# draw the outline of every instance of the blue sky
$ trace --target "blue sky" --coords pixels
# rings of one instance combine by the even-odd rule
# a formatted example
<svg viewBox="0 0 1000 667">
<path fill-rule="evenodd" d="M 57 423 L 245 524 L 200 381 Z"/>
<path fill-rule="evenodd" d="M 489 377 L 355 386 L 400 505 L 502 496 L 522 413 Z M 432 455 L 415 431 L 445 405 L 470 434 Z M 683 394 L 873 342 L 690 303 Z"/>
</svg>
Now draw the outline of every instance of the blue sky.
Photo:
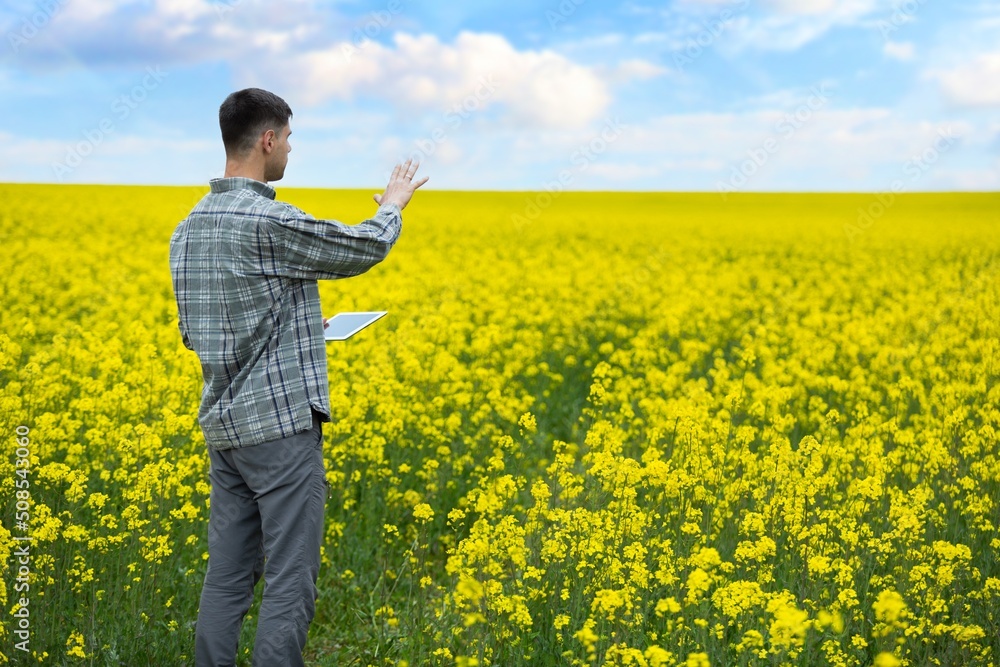
<svg viewBox="0 0 1000 667">
<path fill-rule="evenodd" d="M 350 2 L 223 0 L 16 0 L 0 8 L 0 109 L 0 181 L 86 183 L 201 184 L 222 174 L 224 159 L 217 121 L 218 106 L 230 91 L 258 86 L 282 95 L 292 108 L 292 153 L 283 186 L 374 187 L 384 183 L 395 161 L 418 157 L 430 189 L 797 191 L 1000 190 L 1000 0 L 691 0 L 611 3 L 595 0 L 491 1 L 452 3 L 387 0 Z"/>
</svg>

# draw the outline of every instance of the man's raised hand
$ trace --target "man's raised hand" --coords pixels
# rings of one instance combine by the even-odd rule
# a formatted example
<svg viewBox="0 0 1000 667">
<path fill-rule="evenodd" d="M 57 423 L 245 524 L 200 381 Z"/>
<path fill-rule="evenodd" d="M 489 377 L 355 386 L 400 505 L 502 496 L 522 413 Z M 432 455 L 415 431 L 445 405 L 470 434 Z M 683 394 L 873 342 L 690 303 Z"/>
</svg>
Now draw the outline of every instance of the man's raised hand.
<svg viewBox="0 0 1000 667">
<path fill-rule="evenodd" d="M 412 158 L 401 164 L 396 164 L 385 190 L 382 194 L 374 194 L 373 198 L 380 206 L 389 203 L 396 203 L 401 210 L 408 204 L 416 189 L 420 187 L 430 179 L 425 177 L 416 182 L 412 181 L 419 166 Z"/>
</svg>

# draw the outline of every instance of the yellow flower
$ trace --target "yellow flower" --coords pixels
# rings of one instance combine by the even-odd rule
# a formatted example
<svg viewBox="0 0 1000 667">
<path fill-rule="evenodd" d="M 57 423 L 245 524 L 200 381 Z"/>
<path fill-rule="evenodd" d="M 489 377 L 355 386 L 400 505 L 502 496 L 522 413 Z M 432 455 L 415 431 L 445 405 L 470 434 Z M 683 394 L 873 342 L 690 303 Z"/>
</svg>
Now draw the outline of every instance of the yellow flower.
<svg viewBox="0 0 1000 667">
<path fill-rule="evenodd" d="M 319 585 L 416 611 L 429 656 L 411 642 L 378 664 L 557 662 L 574 667 L 704 664 L 710 659 L 694 641 L 732 642 L 737 663 L 854 665 L 886 648 L 876 663 L 921 663 L 920 646 L 988 665 L 1000 580 L 972 556 L 982 547 L 1000 550 L 994 490 L 1000 413 L 981 369 L 998 368 L 995 196 L 984 194 L 895 195 L 891 212 L 863 229 L 853 223 L 881 204 L 864 195 L 763 195 L 723 206 L 702 195 L 550 192 L 524 199 L 524 194 L 454 192 L 419 204 L 427 225 L 376 268 L 348 282 L 319 281 L 321 301 L 359 309 L 374 295 L 396 315 L 388 326 L 327 350 L 331 420 L 321 448 L 330 488 Z M 163 242 L 206 188 L 125 188 L 0 184 L 5 196 L 0 383 L 0 417 L 11 445 L 24 433 L 29 451 L 0 461 L 0 494 L 26 516 L 20 527 L 0 526 L 0 608 L 17 609 L 17 584 L 29 585 L 30 600 L 71 621 L 70 597 L 116 610 L 143 599 L 153 646 L 180 629 L 181 590 L 203 573 L 211 490 L 197 407 L 203 369 L 180 339 Z M 95 638 L 72 632 L 62 662 L 88 661 L 118 630 L 113 613 Z M 287 195 L 308 208 L 344 206 L 342 194 L 294 189 Z M 20 576 L 14 551 L 21 536 L 32 537 L 30 572 Z M 377 628 L 395 635 L 402 619 L 385 606 Z M 448 250 L 452 238 L 462 238 L 462 253 Z M 39 665 L 61 659 L 37 654 Z"/>
<path fill-rule="evenodd" d="M 426 523 L 432 520 L 435 514 L 429 504 L 425 503 L 421 503 L 414 506 L 413 514 L 416 519 L 422 523 Z"/>
<path fill-rule="evenodd" d="M 830 571 L 830 559 L 825 556 L 812 556 L 808 562 L 808 567 L 810 575 L 815 576 L 820 576 Z"/>
<path fill-rule="evenodd" d="M 889 590 L 884 590 L 879 593 L 877 600 L 872 605 L 880 625 L 873 630 L 874 636 L 884 636 L 896 628 L 902 628 L 906 626 L 907 606 L 900 593 Z"/>
<path fill-rule="evenodd" d="M 456 590 L 463 598 L 474 604 L 478 602 L 482 597 L 484 593 L 483 587 L 478 581 L 471 577 L 464 575 L 460 577 Z"/>
<path fill-rule="evenodd" d="M 807 611 L 797 608 L 791 595 L 780 595 L 768 602 L 767 609 L 775 617 L 769 627 L 770 642 L 775 648 L 790 649 L 802 646 L 809 627 Z"/>
<path fill-rule="evenodd" d="M 900 667 L 901 661 L 892 654 L 887 652 L 881 652 L 876 657 L 874 661 L 874 667 Z"/>
<path fill-rule="evenodd" d="M 650 667 L 665 667 L 673 663 L 673 655 L 665 649 L 656 645 L 650 645 L 643 654 L 647 660 Z"/>
<path fill-rule="evenodd" d="M 608 620 L 613 620 L 617 611 L 622 608 L 627 606 L 627 600 L 625 595 L 619 590 L 602 589 L 597 592 L 591 606 L 592 610 L 596 612 L 602 612 Z"/>
<path fill-rule="evenodd" d="M 588 618 L 581 629 L 574 633 L 573 637 L 580 642 L 588 652 L 593 652 L 600 637 L 594 632 L 595 622 Z"/>
<path fill-rule="evenodd" d="M 707 653 L 701 652 L 694 652 L 689 653 L 685 663 L 685 667 L 710 667 L 710 661 Z"/>
<path fill-rule="evenodd" d="M 658 601 L 655 607 L 655 612 L 658 616 L 662 616 L 667 613 L 674 614 L 680 612 L 681 608 L 680 604 L 672 597 L 667 598 L 663 598 Z"/>
<path fill-rule="evenodd" d="M 76 657 L 86 659 L 88 656 L 84 650 L 84 638 L 81 632 L 73 631 L 67 639 L 66 644 L 67 648 L 66 655 L 69 657 Z"/>
</svg>

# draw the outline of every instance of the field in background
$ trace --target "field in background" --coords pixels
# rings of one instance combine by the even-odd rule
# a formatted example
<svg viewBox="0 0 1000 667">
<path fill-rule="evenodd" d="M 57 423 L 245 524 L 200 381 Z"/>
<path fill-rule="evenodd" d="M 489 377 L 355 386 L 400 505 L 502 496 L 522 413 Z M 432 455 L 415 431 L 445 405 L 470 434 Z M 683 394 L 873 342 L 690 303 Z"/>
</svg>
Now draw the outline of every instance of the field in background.
<svg viewBox="0 0 1000 667">
<path fill-rule="evenodd" d="M 960 665 L 1000 665 L 1000 384 L 1000 194 L 829 195 L 559 193 L 420 193 L 404 213 L 403 235 L 386 262 L 359 278 L 321 284 L 324 312 L 387 309 L 389 316 L 348 342 L 328 345 L 334 423 L 326 426 L 325 457 L 331 486 L 318 605 L 308 651 L 316 665 Z M 206 188 L 0 185 L 6 204 L 0 212 L 0 433 L 5 444 L 0 464 L 0 652 L 15 664 L 190 665 L 198 597 L 206 563 L 207 457 L 195 417 L 202 383 L 197 358 L 180 344 L 167 260 L 168 236 Z M 277 195 L 316 215 L 354 223 L 375 213 L 371 192 L 283 189 Z M 18 588 L 17 536 L 30 536 L 29 589 Z M 28 602 L 31 660 L 15 648 L 22 595 Z M 29 473 L 16 473 L 17 427 L 28 427 Z M 27 533 L 15 524 L 20 479 L 31 514 Z M 240 665 L 249 665 L 256 605 L 246 623 Z"/>
</svg>

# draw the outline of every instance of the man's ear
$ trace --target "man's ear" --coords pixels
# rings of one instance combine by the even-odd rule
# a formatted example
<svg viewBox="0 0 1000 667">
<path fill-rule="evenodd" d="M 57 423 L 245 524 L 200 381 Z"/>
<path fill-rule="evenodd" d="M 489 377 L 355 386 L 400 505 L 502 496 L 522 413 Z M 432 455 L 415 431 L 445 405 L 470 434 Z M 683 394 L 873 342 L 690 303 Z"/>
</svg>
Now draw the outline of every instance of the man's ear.
<svg viewBox="0 0 1000 667">
<path fill-rule="evenodd" d="M 273 150 L 276 136 L 273 129 L 269 129 L 264 132 L 262 139 L 263 152 L 269 153 Z"/>
</svg>

